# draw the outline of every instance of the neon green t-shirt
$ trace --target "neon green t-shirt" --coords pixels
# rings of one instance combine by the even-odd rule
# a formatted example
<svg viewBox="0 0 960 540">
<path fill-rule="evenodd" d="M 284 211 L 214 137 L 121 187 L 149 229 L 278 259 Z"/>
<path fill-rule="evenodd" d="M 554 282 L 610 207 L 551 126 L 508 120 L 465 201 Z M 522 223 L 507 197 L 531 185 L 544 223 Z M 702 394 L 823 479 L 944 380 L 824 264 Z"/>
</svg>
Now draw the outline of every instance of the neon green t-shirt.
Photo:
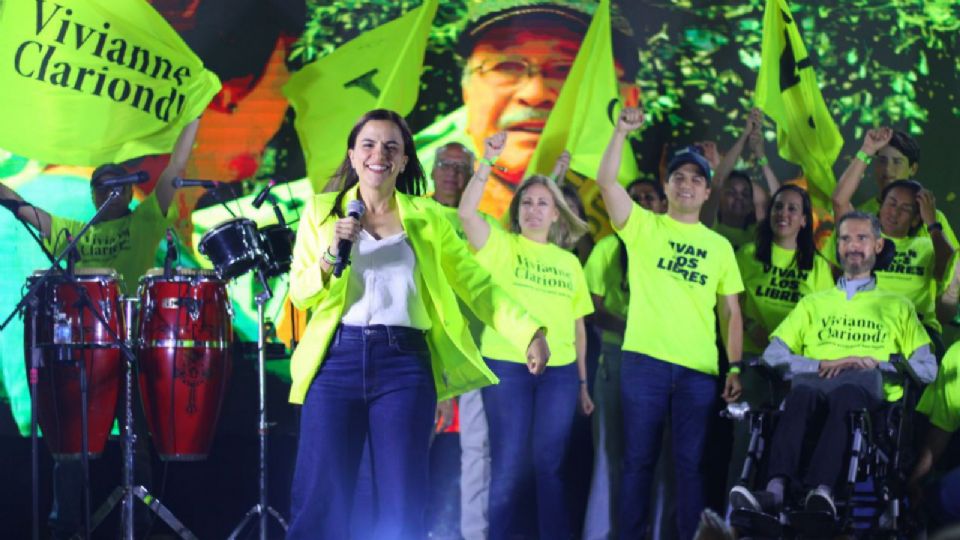
<svg viewBox="0 0 960 540">
<path fill-rule="evenodd" d="M 735 250 L 739 250 L 743 246 L 755 240 L 756 236 L 756 223 L 753 223 L 744 228 L 733 227 L 722 224 L 718 219 L 713 226 L 713 230 L 721 235 L 728 240 Z"/>
<path fill-rule="evenodd" d="M 622 242 L 617 235 L 608 235 L 596 243 L 584 267 L 584 271 L 588 288 L 591 294 L 603 297 L 603 306 L 611 313 L 626 319 L 629 301 L 629 293 L 626 289 L 621 266 L 620 255 Z M 602 341 L 613 344 L 622 345 L 623 338 L 621 334 L 607 330 L 602 330 Z"/>
<path fill-rule="evenodd" d="M 884 240 L 894 245 L 895 251 L 893 262 L 884 270 L 876 272 L 878 288 L 903 295 L 913 303 L 919 317 L 923 323 L 938 332 L 942 332 L 942 327 L 936 316 L 936 297 L 937 283 L 933 276 L 935 260 L 933 243 L 929 236 L 916 236 L 897 239 L 883 235 Z M 825 243 L 823 252 L 835 266 L 839 267 L 836 250 L 837 240 L 835 231 Z"/>
<path fill-rule="evenodd" d="M 884 236 L 886 240 L 894 244 L 896 251 L 893 262 L 885 270 L 876 272 L 878 288 L 901 294 L 913 302 L 921 322 L 939 332 L 943 330 L 936 316 L 935 299 L 936 283 L 934 279 L 934 249 L 932 241 L 929 236 L 922 237 L 890 238 Z"/>
<path fill-rule="evenodd" d="M 929 417 L 931 423 L 941 429 L 948 432 L 956 432 L 960 427 L 960 342 L 956 342 L 948 349 L 942 361 L 935 381 L 926 388 L 917 406 L 918 411 Z"/>
<path fill-rule="evenodd" d="M 655 214 L 635 204 L 623 228 L 617 232 L 627 248 L 629 260 L 628 279 L 630 294 L 624 350 L 646 355 L 711 375 L 718 375 L 718 353 L 716 345 L 716 320 L 715 309 L 718 295 L 725 296 L 739 294 L 743 288 L 733 249 L 727 240 L 701 223 L 682 223 L 666 215 Z"/>
<path fill-rule="evenodd" d="M 551 351 L 549 366 L 567 365 L 576 361 L 575 333 L 575 320 L 593 312 L 593 307 L 582 268 L 576 256 L 551 243 L 543 244 L 529 240 L 521 235 L 507 232 L 497 227 L 492 227 L 487 242 L 476 254 L 478 262 L 491 273 L 497 283 L 512 295 L 518 303 L 547 328 L 547 341 Z M 481 353 L 486 357 L 498 360 L 526 363 L 526 352 L 518 349 L 488 326 L 483 333 L 481 341 Z"/>
<path fill-rule="evenodd" d="M 136 293 L 139 280 L 154 264 L 157 248 L 172 220 L 162 214 L 155 194 L 151 194 L 130 213 L 125 216 L 93 225 L 81 238 L 79 245 L 80 259 L 77 268 L 107 268 L 116 270 L 122 277 L 120 288 L 123 294 L 131 295 Z M 45 242 L 46 247 L 55 255 L 67 247 L 66 237 L 60 232 L 65 229 L 74 237 L 82 228 L 85 223 L 51 215 L 51 235 Z"/>
<path fill-rule="evenodd" d="M 936 289 L 930 293 L 938 297 L 943 293 L 952 278 L 954 267 L 960 258 L 960 244 L 956 235 L 945 215 L 938 209 L 936 213 L 937 222 L 942 226 L 944 235 L 948 242 L 954 247 L 955 251 L 947 268 L 942 279 L 937 283 L 935 283 Z M 872 198 L 859 206 L 857 209 L 871 214 L 878 215 L 880 207 L 880 201 L 875 198 Z M 916 233 L 916 237 L 930 237 L 929 232 L 925 226 L 921 224 Z"/>
<path fill-rule="evenodd" d="M 838 360 L 850 356 L 866 356 L 885 363 L 894 354 L 901 354 L 906 359 L 922 346 L 930 343 L 929 337 L 917 317 L 912 303 L 901 295 L 878 289 L 857 292 L 851 299 L 847 301 L 846 292 L 837 287 L 817 292 L 802 297 L 792 312 L 784 319 L 771 336 L 781 339 L 793 353 L 820 361 Z M 887 399 L 893 401 L 903 395 L 901 386 L 884 383 Z"/>
<path fill-rule="evenodd" d="M 753 324 L 758 324 L 769 335 L 791 311 L 802 297 L 813 292 L 828 289 L 834 286 L 830 265 L 823 257 L 815 253 L 812 270 L 801 270 L 797 267 L 795 259 L 795 250 L 787 250 L 774 243 L 771 246 L 771 264 L 762 263 L 756 259 L 756 244 L 751 242 L 741 247 L 736 256 L 745 290 L 743 303 L 744 335 L 743 349 L 744 354 L 761 355 L 766 345 L 756 343 L 746 328 Z"/>
</svg>

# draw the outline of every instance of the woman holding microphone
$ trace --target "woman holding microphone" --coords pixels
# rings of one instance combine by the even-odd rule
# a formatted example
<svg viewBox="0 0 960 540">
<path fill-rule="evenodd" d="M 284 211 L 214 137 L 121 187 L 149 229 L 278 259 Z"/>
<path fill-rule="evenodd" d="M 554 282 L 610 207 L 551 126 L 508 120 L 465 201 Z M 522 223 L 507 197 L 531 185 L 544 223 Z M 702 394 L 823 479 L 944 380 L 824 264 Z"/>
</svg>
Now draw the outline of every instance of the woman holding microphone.
<svg viewBox="0 0 960 540">
<path fill-rule="evenodd" d="M 583 317 L 594 311 L 580 261 L 568 250 L 586 230 L 586 224 L 571 211 L 555 182 L 545 176 L 530 176 L 519 185 L 509 207 L 510 231 L 490 226 L 478 209 L 491 167 L 505 146 L 506 132 L 501 132 L 486 139 L 483 160 L 461 196 L 459 215 L 470 246 L 476 251 L 477 260 L 493 274 L 495 282 L 508 291 L 523 307 L 545 324 L 552 355 L 550 366 L 540 374 L 526 367 L 524 352 L 497 327 L 485 327 L 481 340 L 481 351 L 488 365 L 501 383 L 481 390 L 490 433 L 491 469 L 489 509 L 489 539 L 510 538 L 516 516 L 523 512 L 521 492 L 525 479 L 535 477 L 539 537 L 562 540 L 572 538 L 562 473 L 576 409 L 588 415 L 594 409 L 586 385 L 586 335 Z"/>
<path fill-rule="evenodd" d="M 363 443 L 368 437 L 375 490 L 375 508 L 354 509 L 374 521 L 373 536 L 378 539 L 424 538 L 428 448 L 436 401 L 498 381 L 484 365 L 458 307 L 457 295 L 485 322 L 499 329 L 510 343 L 523 351 L 530 371 L 542 372 L 550 354 L 541 324 L 528 315 L 473 259 L 444 216 L 422 197 L 425 177 L 404 119 L 393 111 L 377 109 L 362 116 L 348 135 L 347 154 L 332 180 L 339 182 L 340 192 L 315 195 L 307 206 L 298 232 L 291 272 L 290 296 L 295 306 L 313 311 L 303 339 L 291 358 L 291 402 L 302 404 L 299 446 L 291 497 L 291 521 L 287 538 L 348 539 L 351 507 Z M 353 261 L 338 278 L 333 271 L 339 256 Z M 340 253 L 348 241 L 352 246 L 349 253 Z"/>
</svg>

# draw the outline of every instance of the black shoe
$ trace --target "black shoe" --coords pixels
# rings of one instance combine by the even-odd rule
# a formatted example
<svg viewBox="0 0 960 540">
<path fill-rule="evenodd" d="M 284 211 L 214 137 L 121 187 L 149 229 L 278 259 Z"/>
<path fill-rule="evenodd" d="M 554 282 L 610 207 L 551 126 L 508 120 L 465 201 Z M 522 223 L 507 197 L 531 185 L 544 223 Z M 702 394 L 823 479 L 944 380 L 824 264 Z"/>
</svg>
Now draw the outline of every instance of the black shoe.
<svg viewBox="0 0 960 540">
<path fill-rule="evenodd" d="M 807 495 L 805 501 L 805 510 L 808 512 L 826 513 L 835 518 L 837 513 L 835 504 L 829 491 L 823 488 L 819 487 L 810 491 Z"/>
<path fill-rule="evenodd" d="M 729 501 L 733 509 L 743 509 L 753 511 L 759 513 L 766 513 L 775 514 L 777 510 L 777 504 L 774 495 L 767 491 L 751 491 L 744 486 L 736 486 L 730 490 Z"/>
</svg>

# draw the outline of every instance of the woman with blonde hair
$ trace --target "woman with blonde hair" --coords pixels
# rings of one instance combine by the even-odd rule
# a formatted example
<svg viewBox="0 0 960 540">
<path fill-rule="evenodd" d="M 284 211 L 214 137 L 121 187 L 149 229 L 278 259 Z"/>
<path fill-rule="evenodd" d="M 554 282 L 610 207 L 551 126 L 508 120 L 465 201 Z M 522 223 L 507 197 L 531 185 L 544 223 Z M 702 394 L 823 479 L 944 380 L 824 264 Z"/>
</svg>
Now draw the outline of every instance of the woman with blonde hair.
<svg viewBox="0 0 960 540">
<path fill-rule="evenodd" d="M 491 540 L 510 537 L 516 517 L 522 512 L 521 492 L 526 478 L 535 478 L 539 537 L 563 539 L 572 537 L 562 472 L 576 408 L 589 415 L 593 408 L 586 384 L 586 334 L 583 317 L 594 310 L 579 259 L 568 250 L 586 230 L 586 224 L 571 211 L 555 182 L 544 176 L 531 176 L 519 185 L 509 207 L 509 231 L 490 225 L 477 210 L 492 166 L 504 147 L 506 134 L 501 132 L 486 139 L 483 159 L 461 198 L 459 213 L 467 239 L 481 265 L 490 270 L 495 282 L 509 292 L 530 314 L 545 325 L 552 357 L 549 366 L 540 374 L 527 370 L 522 351 L 505 341 L 497 329 L 485 327 L 481 340 L 481 351 L 490 370 L 500 378 L 500 384 L 481 390 L 488 422 L 491 453 L 491 475 L 489 513 Z"/>
</svg>

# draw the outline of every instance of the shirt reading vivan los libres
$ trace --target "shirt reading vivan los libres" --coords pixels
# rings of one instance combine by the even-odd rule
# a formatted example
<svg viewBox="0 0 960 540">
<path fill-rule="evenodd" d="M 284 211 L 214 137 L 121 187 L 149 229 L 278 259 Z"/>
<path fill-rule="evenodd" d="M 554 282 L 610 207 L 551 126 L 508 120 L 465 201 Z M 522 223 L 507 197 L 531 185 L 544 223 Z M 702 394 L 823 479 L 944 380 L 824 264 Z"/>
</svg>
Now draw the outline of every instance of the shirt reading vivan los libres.
<svg viewBox="0 0 960 540">
<path fill-rule="evenodd" d="M 487 242 L 475 255 L 483 267 L 490 271 L 498 285 L 506 289 L 518 303 L 547 328 L 547 340 L 551 353 L 548 367 L 567 365 L 576 361 L 575 320 L 594 311 L 582 268 L 577 257 L 551 243 L 539 243 L 492 226 Z M 485 327 L 481 341 L 481 355 L 491 359 L 526 363 L 526 351 L 517 349 L 490 327 Z"/>
<path fill-rule="evenodd" d="M 859 291 L 848 301 L 846 292 L 837 287 L 804 296 L 771 336 L 781 339 L 793 353 L 818 361 L 838 360 L 850 356 L 865 356 L 881 362 L 888 362 L 892 354 L 899 354 L 908 359 L 918 348 L 931 342 L 919 320 L 911 302 L 901 295 L 876 288 Z M 884 384 L 888 400 L 899 399 L 903 389 Z"/>
<path fill-rule="evenodd" d="M 605 237 L 596 243 L 584 267 L 587 285 L 591 294 L 603 297 L 603 307 L 612 314 L 619 316 L 626 320 L 629 302 L 629 293 L 625 283 L 621 260 L 622 240 L 614 233 Z M 621 334 L 603 329 L 602 336 L 603 342 L 622 345 L 623 339 Z"/>
<path fill-rule="evenodd" d="M 666 215 L 655 214 L 634 203 L 629 217 L 623 228 L 617 232 L 627 249 L 629 258 L 628 275 L 630 294 L 624 350 L 640 353 L 711 375 L 718 375 L 718 353 L 716 343 L 716 310 L 717 296 L 729 296 L 742 292 L 743 286 L 732 247 L 725 238 L 700 223 L 682 223 Z"/>
<path fill-rule="evenodd" d="M 155 194 L 151 194 L 130 213 L 122 217 L 93 225 L 80 239 L 78 246 L 81 258 L 77 265 L 80 268 L 106 268 L 116 270 L 122 276 L 121 291 L 127 295 L 135 294 L 139 279 L 154 265 L 156 251 L 168 225 L 172 220 L 162 214 Z M 61 231 L 66 230 L 74 237 L 82 228 L 85 223 L 51 215 L 51 235 L 45 241 L 46 247 L 56 255 L 67 246 L 66 238 Z"/>
<path fill-rule="evenodd" d="M 774 330 L 796 305 L 802 297 L 813 292 L 832 288 L 834 284 L 829 263 L 822 257 L 815 254 L 812 269 L 802 271 L 796 264 L 796 250 L 787 250 L 772 242 L 770 264 L 760 262 L 756 257 L 756 244 L 750 243 L 740 248 L 736 256 L 745 289 L 743 307 L 744 330 L 743 354 L 760 355 L 767 344 L 756 342 L 747 328 L 755 324 L 760 326 L 767 335 Z"/>
</svg>

